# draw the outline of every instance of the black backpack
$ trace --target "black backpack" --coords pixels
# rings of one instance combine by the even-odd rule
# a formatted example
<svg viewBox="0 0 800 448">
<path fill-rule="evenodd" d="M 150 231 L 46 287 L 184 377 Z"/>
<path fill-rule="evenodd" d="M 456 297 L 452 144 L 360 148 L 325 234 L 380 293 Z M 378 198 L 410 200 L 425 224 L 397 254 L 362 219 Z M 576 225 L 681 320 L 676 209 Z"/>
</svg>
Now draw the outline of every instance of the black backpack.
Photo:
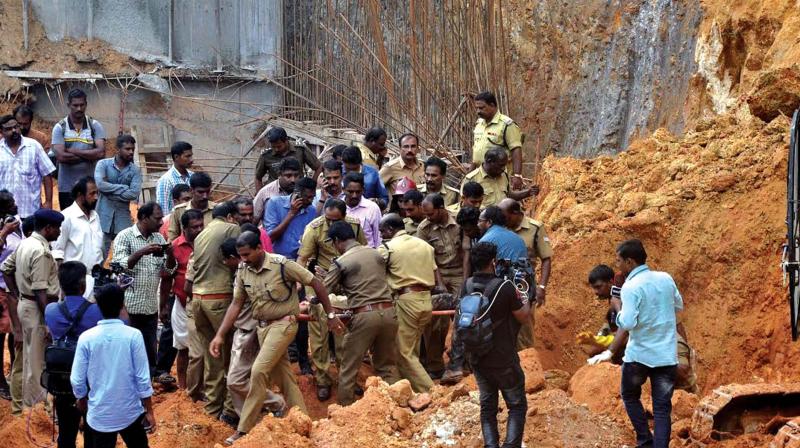
<svg viewBox="0 0 800 448">
<path fill-rule="evenodd" d="M 493 331 L 506 320 L 504 319 L 494 323 L 491 318 L 490 311 L 502 287 L 508 280 L 501 278 L 494 278 L 486 284 L 474 282 L 473 277 L 466 281 L 465 290 L 466 294 L 461 299 L 456 311 L 455 319 L 456 323 L 456 331 L 460 340 L 463 344 L 466 354 L 472 359 L 478 359 L 489 353 L 493 348 Z"/>
<path fill-rule="evenodd" d="M 78 337 L 75 333 L 76 327 L 91 304 L 90 302 L 84 301 L 73 316 L 70 315 L 66 303 L 63 301 L 58 304 L 58 309 L 70 323 L 64 335 L 45 348 L 45 367 L 40 380 L 41 386 L 54 396 L 68 396 L 73 394 L 70 378 L 71 369 L 75 355 Z"/>
</svg>

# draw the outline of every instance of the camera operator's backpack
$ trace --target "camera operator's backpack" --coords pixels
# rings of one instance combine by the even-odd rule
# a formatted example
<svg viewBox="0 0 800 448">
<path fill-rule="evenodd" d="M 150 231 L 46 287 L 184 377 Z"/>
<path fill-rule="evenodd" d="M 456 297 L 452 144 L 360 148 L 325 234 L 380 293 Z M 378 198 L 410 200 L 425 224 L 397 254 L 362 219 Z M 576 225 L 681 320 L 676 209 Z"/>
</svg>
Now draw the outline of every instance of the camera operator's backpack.
<svg viewBox="0 0 800 448">
<path fill-rule="evenodd" d="M 76 349 L 78 337 L 75 333 L 76 328 L 91 303 L 85 300 L 77 310 L 75 315 L 71 317 L 65 301 L 58 303 L 58 309 L 70 323 L 64 335 L 45 348 L 45 367 L 40 380 L 41 385 L 51 394 L 55 396 L 72 395 L 73 393 L 70 381 L 70 375 Z"/>
<path fill-rule="evenodd" d="M 506 320 L 504 319 L 494 323 L 489 314 L 500 290 L 507 280 L 500 278 L 494 278 L 486 284 L 475 283 L 471 277 L 465 284 L 466 295 L 462 297 L 456 311 L 456 331 L 460 340 L 463 344 L 466 353 L 473 359 L 477 359 L 489 353 L 493 347 L 493 331 Z"/>
</svg>

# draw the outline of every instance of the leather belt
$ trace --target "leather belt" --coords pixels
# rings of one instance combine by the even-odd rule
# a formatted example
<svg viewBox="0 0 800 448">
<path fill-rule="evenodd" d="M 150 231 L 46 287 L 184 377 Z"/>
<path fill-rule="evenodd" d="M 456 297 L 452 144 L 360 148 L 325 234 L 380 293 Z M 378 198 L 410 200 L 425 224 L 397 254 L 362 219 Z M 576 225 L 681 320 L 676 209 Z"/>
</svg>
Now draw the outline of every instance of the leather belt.
<svg viewBox="0 0 800 448">
<path fill-rule="evenodd" d="M 209 300 L 230 299 L 233 297 L 233 293 L 218 293 L 216 294 L 193 294 L 193 298 L 196 298 L 202 300 Z"/>
<path fill-rule="evenodd" d="M 375 311 L 391 308 L 394 306 L 392 302 L 380 302 L 378 303 L 368 304 L 360 307 L 354 308 L 350 310 L 353 314 L 357 314 L 366 312 Z"/>
<path fill-rule="evenodd" d="M 417 283 L 419 284 L 414 284 L 400 288 L 398 292 L 400 295 L 405 294 L 411 292 L 430 292 L 432 288 L 428 286 Z"/>
<path fill-rule="evenodd" d="M 288 315 L 277 319 L 267 320 L 258 320 L 258 325 L 260 328 L 264 328 L 274 323 L 284 321 L 292 322 L 296 321 L 296 316 L 292 315 Z"/>
<path fill-rule="evenodd" d="M 35 301 L 37 300 L 35 296 L 23 294 L 20 294 L 22 298 L 23 298 L 30 300 Z"/>
</svg>

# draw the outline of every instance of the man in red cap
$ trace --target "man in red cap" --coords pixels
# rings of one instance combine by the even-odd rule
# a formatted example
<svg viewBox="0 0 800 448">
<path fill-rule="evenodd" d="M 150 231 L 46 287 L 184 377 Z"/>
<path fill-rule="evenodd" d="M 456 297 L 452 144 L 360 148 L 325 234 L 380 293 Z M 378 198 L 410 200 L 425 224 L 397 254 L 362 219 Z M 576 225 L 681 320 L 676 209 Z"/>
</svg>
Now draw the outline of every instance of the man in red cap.
<svg viewBox="0 0 800 448">
<path fill-rule="evenodd" d="M 394 189 L 389 206 L 389 213 L 397 213 L 402 215 L 402 203 L 404 194 L 410 191 L 416 191 L 417 187 L 416 183 L 408 177 L 403 176 L 395 184 Z"/>
</svg>

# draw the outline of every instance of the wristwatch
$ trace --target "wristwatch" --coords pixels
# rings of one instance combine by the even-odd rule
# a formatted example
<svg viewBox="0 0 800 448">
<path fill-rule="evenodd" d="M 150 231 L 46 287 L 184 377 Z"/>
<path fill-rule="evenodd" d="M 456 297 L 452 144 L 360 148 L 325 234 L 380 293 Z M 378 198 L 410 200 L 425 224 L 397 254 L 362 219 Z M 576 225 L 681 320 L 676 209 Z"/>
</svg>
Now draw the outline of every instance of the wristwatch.
<svg viewBox="0 0 800 448">
<path fill-rule="evenodd" d="M 327 314 L 327 319 L 331 320 L 335 318 L 336 316 L 337 315 L 333 312 L 331 312 Z"/>
</svg>

